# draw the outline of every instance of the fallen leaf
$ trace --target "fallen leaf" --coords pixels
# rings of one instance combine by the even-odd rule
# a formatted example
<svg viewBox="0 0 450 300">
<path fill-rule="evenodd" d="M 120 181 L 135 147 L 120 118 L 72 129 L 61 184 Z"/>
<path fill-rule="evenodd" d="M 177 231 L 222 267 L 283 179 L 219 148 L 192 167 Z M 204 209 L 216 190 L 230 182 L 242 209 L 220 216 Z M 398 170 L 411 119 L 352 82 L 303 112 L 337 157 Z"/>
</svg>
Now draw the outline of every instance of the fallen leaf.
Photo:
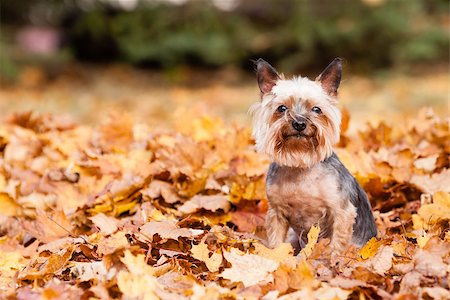
<svg viewBox="0 0 450 300">
<path fill-rule="evenodd" d="M 261 256 L 265 258 L 273 260 L 280 263 L 281 262 L 290 257 L 294 252 L 292 245 L 289 243 L 284 243 L 280 244 L 277 248 L 273 249 L 265 247 L 263 244 L 257 243 L 255 244 L 254 245 L 255 249 L 254 254 Z"/>
<path fill-rule="evenodd" d="M 440 221 L 450 220 L 450 193 L 446 192 L 436 192 L 433 196 L 433 203 L 424 205 L 419 208 L 417 215 L 413 215 L 414 227 L 416 229 L 423 229 L 427 230 L 431 228 L 435 224 Z"/>
<path fill-rule="evenodd" d="M 450 193 L 450 169 L 446 169 L 439 173 L 435 173 L 431 175 L 420 175 L 416 174 L 412 175 L 410 182 L 415 185 L 423 191 L 430 194 L 433 194 L 437 192 L 445 192 Z"/>
<path fill-rule="evenodd" d="M 211 252 L 208 248 L 207 244 L 203 241 L 196 245 L 192 245 L 191 252 L 193 257 L 204 262 L 210 272 L 217 272 L 219 269 L 222 263 L 223 259 L 222 254 L 219 252 Z"/>
<path fill-rule="evenodd" d="M 81 281 L 87 281 L 91 280 L 104 281 L 111 280 L 115 275 L 115 268 L 108 271 L 105 265 L 104 261 L 95 261 L 93 262 L 74 262 L 74 266 L 71 269 L 71 273 Z"/>
<path fill-rule="evenodd" d="M 27 265 L 28 261 L 25 257 L 18 252 L 4 252 L 0 250 L 0 290 L 6 291 L 6 290 L 15 288 L 14 278 L 19 271 Z"/>
<path fill-rule="evenodd" d="M 307 235 L 308 239 L 308 242 L 306 246 L 300 251 L 300 255 L 304 258 L 308 258 L 311 254 L 315 245 L 317 244 L 318 238 L 320 231 L 320 227 L 315 225 L 312 225 Z"/>
<path fill-rule="evenodd" d="M 446 276 L 447 272 L 447 267 L 440 256 L 423 250 L 419 250 L 417 254 L 414 256 L 415 270 L 425 276 L 431 276 L 442 277 Z"/>
<path fill-rule="evenodd" d="M 158 180 L 153 180 L 149 185 L 149 187 L 140 191 L 142 195 L 150 197 L 151 199 L 155 199 L 159 197 L 162 197 L 166 203 L 172 204 L 175 203 L 182 201 L 176 192 L 175 188 L 170 184 L 166 182 Z"/>
<path fill-rule="evenodd" d="M 389 246 L 383 246 L 378 249 L 378 251 L 375 256 L 372 257 L 368 259 L 361 263 L 361 265 L 365 266 L 367 268 L 373 269 L 375 272 L 381 275 L 385 275 L 386 272 L 391 269 L 393 263 L 392 263 L 394 252 L 393 248 Z"/>
<path fill-rule="evenodd" d="M 376 237 L 372 237 L 359 251 L 359 256 L 364 260 L 373 257 L 378 251 L 378 250 L 383 243 L 380 241 L 378 241 Z"/>
<path fill-rule="evenodd" d="M 278 268 L 279 264 L 275 261 L 252 254 L 246 254 L 239 251 L 234 248 L 229 252 L 225 250 L 223 254 L 226 260 L 231 263 L 232 267 L 230 268 L 226 268 L 219 276 L 223 278 L 231 280 L 233 282 L 242 282 L 246 288 L 247 287 L 263 282 L 270 282 L 274 279 L 270 273 L 274 271 Z"/>
<path fill-rule="evenodd" d="M 221 210 L 225 212 L 228 212 L 231 206 L 226 196 L 222 195 L 196 195 L 191 199 L 187 201 L 181 206 L 177 209 L 181 212 L 185 214 L 190 214 L 198 211 L 203 209 L 214 212 Z"/>
<path fill-rule="evenodd" d="M 102 213 L 99 213 L 94 216 L 89 218 L 94 224 L 96 226 L 97 226 L 104 235 L 110 235 L 117 231 L 118 229 L 117 219 L 110 217 L 109 217 Z"/>
<path fill-rule="evenodd" d="M 53 253 L 48 257 L 40 257 L 30 262 L 26 268 L 19 273 L 18 278 L 22 280 L 32 280 L 37 279 L 43 277 L 47 275 L 53 275 L 57 272 L 61 270 L 67 263 L 71 257 L 76 247 L 72 245 L 67 248 L 62 250 L 57 253 Z"/>
<path fill-rule="evenodd" d="M 166 239 L 171 239 L 178 240 L 179 237 L 191 237 L 196 236 L 204 232 L 202 230 L 198 230 L 183 228 L 178 228 L 175 222 L 170 220 L 163 221 L 151 221 L 147 223 L 140 227 L 140 232 L 145 235 L 152 240 L 155 234 L 158 234 L 161 238 Z"/>
</svg>

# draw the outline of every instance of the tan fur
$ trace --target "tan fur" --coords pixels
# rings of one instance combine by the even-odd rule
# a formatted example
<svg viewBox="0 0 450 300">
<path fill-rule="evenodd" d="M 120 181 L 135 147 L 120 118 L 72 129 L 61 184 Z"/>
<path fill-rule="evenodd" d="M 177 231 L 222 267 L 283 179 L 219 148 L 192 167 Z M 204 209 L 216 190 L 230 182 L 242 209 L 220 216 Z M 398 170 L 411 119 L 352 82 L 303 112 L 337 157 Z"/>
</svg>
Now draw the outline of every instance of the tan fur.
<svg viewBox="0 0 450 300">
<path fill-rule="evenodd" d="M 366 195 L 353 177 L 333 152 L 333 145 L 339 141 L 341 116 L 337 106 L 337 93 L 342 73 L 342 59 L 336 58 L 314 81 L 301 77 L 286 79 L 278 74 L 275 69 L 262 59 L 255 61 L 258 81 L 261 92 L 261 101 L 253 105 L 250 110 L 253 116 L 253 132 L 257 150 L 268 155 L 272 161 L 267 178 L 267 194 L 269 201 L 269 209 L 266 220 L 269 247 L 275 247 L 286 240 L 288 231 L 290 238 L 296 238 L 299 248 L 305 246 L 307 234 L 313 224 L 319 225 L 321 230 L 319 237 L 329 239 L 331 251 L 342 251 L 348 244 L 362 245 L 376 234 L 376 227 Z"/>
<path fill-rule="evenodd" d="M 356 209 L 347 199 L 343 199 L 338 190 L 336 178 L 318 163 L 332 155 L 333 145 L 339 141 L 340 113 L 335 105 L 337 101 L 334 94 L 328 94 L 318 81 L 312 81 L 306 78 L 298 77 L 288 80 L 281 77 L 269 92 L 262 94 L 262 100 L 252 106 L 250 110 L 253 115 L 253 131 L 256 142 L 256 146 L 259 151 L 267 154 L 273 162 L 280 166 L 275 179 L 266 186 L 270 205 L 266 220 L 269 247 L 275 247 L 285 240 L 289 227 L 293 228 L 302 243 L 306 243 L 306 235 L 313 224 L 319 225 L 321 229 L 320 238 L 330 238 L 332 249 L 341 250 L 348 244 L 352 237 L 352 227 L 355 221 Z M 301 134 L 293 128 L 292 122 L 300 116 L 306 120 L 307 126 Z M 287 112 L 276 111 L 281 104 L 287 106 Z M 322 113 L 318 114 L 311 111 L 314 106 L 320 107 Z"/>
<path fill-rule="evenodd" d="M 264 95 L 261 102 L 256 103 L 249 109 L 253 116 L 253 129 L 257 150 L 266 154 L 275 162 L 281 165 L 296 167 L 310 167 L 328 157 L 332 154 L 333 145 L 339 141 L 340 112 L 333 104 L 336 100 L 328 95 L 321 89 L 320 84 L 304 78 L 288 80 L 280 80 L 274 87 L 271 93 Z M 290 123 L 298 113 L 310 118 L 311 124 L 307 133 L 313 137 L 309 139 L 283 139 L 283 134 L 287 135 L 293 130 Z M 289 114 L 280 115 L 275 109 L 282 104 L 289 108 Z M 321 115 L 314 114 L 309 110 L 314 106 L 318 106 L 323 110 Z M 285 94 L 285 90 L 277 91 L 286 84 L 291 90 L 291 95 Z M 298 85 L 297 90 L 294 89 L 297 82 L 306 86 Z M 313 96 L 317 98 L 301 98 L 304 96 Z"/>
<path fill-rule="evenodd" d="M 279 169 L 275 180 L 268 185 L 267 192 L 270 202 L 270 209 L 267 216 L 268 240 L 270 247 L 275 247 L 285 240 L 288 227 L 292 227 L 299 236 L 305 242 L 306 235 L 312 225 L 319 225 L 321 229 L 320 238 L 331 238 L 331 247 L 336 250 L 342 250 L 350 241 L 353 233 L 352 228 L 356 215 L 356 208 L 346 199 L 341 199 L 335 178 L 332 174 L 328 174 L 326 170 L 319 165 L 304 172 L 298 172 L 298 168 L 283 167 Z"/>
</svg>

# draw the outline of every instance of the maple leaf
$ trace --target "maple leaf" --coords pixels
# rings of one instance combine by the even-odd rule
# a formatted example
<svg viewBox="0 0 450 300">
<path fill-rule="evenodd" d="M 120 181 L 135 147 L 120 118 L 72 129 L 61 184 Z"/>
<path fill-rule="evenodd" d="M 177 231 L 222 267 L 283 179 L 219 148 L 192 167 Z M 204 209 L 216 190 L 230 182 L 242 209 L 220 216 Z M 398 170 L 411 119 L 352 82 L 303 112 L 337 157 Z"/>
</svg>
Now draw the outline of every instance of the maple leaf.
<svg viewBox="0 0 450 300">
<path fill-rule="evenodd" d="M 179 237 L 192 237 L 203 233 L 203 230 L 198 230 L 183 228 L 178 228 L 175 222 L 170 220 L 164 221 L 151 221 L 147 223 L 140 227 L 140 232 L 148 237 L 152 239 L 155 234 L 158 234 L 161 238 L 166 239 L 171 239 L 178 240 Z"/>
<path fill-rule="evenodd" d="M 106 281 L 110 280 L 114 277 L 116 272 L 114 268 L 112 268 L 108 271 L 104 261 L 96 261 L 92 262 L 72 262 L 73 266 L 70 268 L 71 272 L 78 280 L 82 281 L 86 281 L 95 280 L 98 282 Z"/>
<path fill-rule="evenodd" d="M 419 250 L 417 254 L 414 256 L 415 268 L 417 271 L 425 276 L 431 276 L 442 277 L 446 276 L 448 272 L 447 269 L 447 265 L 443 261 L 441 257 L 435 254 L 431 253 L 427 251 Z"/>
<path fill-rule="evenodd" d="M 184 214 L 190 214 L 198 211 L 204 209 L 209 211 L 216 212 L 217 210 L 221 210 L 225 212 L 228 212 L 231 206 L 229 201 L 227 197 L 223 195 L 197 195 L 192 198 L 184 203 L 184 204 L 177 209 Z"/>
<path fill-rule="evenodd" d="M 17 272 L 27 265 L 28 261 L 25 257 L 18 252 L 5 252 L 0 250 L 0 290 L 12 289 L 15 287 L 14 282 L 14 277 L 16 276 Z"/>
<path fill-rule="evenodd" d="M 159 197 L 163 197 L 164 201 L 170 204 L 171 204 L 182 201 L 176 192 L 175 188 L 170 184 L 166 182 L 159 180 L 152 180 L 150 183 L 148 188 L 141 190 L 141 194 L 145 196 L 147 196 L 153 199 L 155 199 Z"/>
<path fill-rule="evenodd" d="M 196 259 L 203 261 L 206 265 L 209 271 L 213 272 L 217 272 L 222 264 L 223 258 L 222 254 L 219 252 L 211 252 L 208 248 L 207 244 L 202 240 L 198 245 L 192 245 L 191 252 L 193 257 Z"/>
<path fill-rule="evenodd" d="M 156 289 L 160 287 L 154 274 L 154 269 L 145 263 L 145 255 L 140 254 L 135 256 L 128 250 L 124 252 L 124 257 L 120 259 L 125 265 L 129 272 L 124 271 L 120 271 L 117 276 L 117 283 L 121 291 L 128 297 L 133 298 L 137 298 L 137 297 L 148 300 L 159 299 L 156 293 Z"/>
<path fill-rule="evenodd" d="M 255 246 L 254 254 L 261 256 L 268 259 L 273 260 L 280 263 L 291 256 L 294 252 L 294 250 L 291 244 L 289 243 L 283 243 L 278 246 L 278 247 L 273 249 L 265 247 L 265 246 L 259 243 L 257 243 L 253 245 Z"/>
<path fill-rule="evenodd" d="M 307 258 L 311 255 L 313 248 L 317 243 L 319 234 L 320 232 L 320 226 L 312 225 L 307 235 L 308 239 L 308 242 L 306 246 L 300 251 L 300 255 L 304 258 L 306 259 Z"/>
<path fill-rule="evenodd" d="M 104 235 L 110 235 L 117 231 L 118 229 L 118 222 L 115 218 L 109 217 L 103 214 L 104 213 L 99 213 L 94 216 L 89 218 L 94 224 L 96 226 L 97 226 Z"/>
<path fill-rule="evenodd" d="M 380 124 L 361 130 L 358 138 L 346 132 L 341 147 L 335 150 L 368 193 L 382 239 L 371 239 L 358 251 L 351 247 L 344 256 L 331 257 L 338 265 L 327 265 L 330 258 L 325 240 L 318 241 L 320 228 L 313 226 L 308 233 L 308 243 L 297 258 L 290 244 L 282 244 L 276 249 L 264 247 L 264 219 L 268 206 L 265 191 L 265 175 L 269 163 L 266 157 L 254 151 L 249 127 L 229 126 L 212 117 L 181 118 L 175 125 L 178 129 L 161 132 L 144 124 L 134 124 L 133 118 L 119 116 L 95 128 L 77 125 L 49 115 L 25 114 L 0 127 L 0 150 L 4 153 L 0 173 L 0 278 L 0 290 L 13 298 L 66 298 L 95 297 L 104 299 L 114 296 L 133 299 L 216 299 L 220 298 L 343 299 L 348 297 L 385 298 L 448 298 L 448 266 L 450 234 L 447 229 L 449 218 L 448 124 L 428 110 L 420 112 L 416 120 L 402 127 Z M 349 127 L 347 113 L 343 126 Z"/>
<path fill-rule="evenodd" d="M 276 270 L 279 265 L 276 261 L 252 254 L 246 254 L 241 252 L 234 248 L 229 252 L 225 250 L 223 254 L 226 260 L 231 263 L 232 267 L 230 268 L 226 268 L 219 276 L 223 278 L 228 279 L 234 282 L 242 282 L 246 288 L 247 287 L 263 282 L 270 282 L 274 279 L 270 273 Z"/>
<path fill-rule="evenodd" d="M 432 174 L 431 176 L 427 175 L 419 175 L 413 174 L 410 182 L 418 187 L 425 192 L 431 194 L 435 193 L 440 191 L 450 193 L 450 169 L 446 169 L 441 172 Z"/>
<path fill-rule="evenodd" d="M 414 229 L 423 229 L 427 230 L 431 228 L 435 224 L 440 221 L 446 221 L 450 220 L 450 193 L 446 192 L 438 192 L 433 195 L 433 203 L 424 205 L 420 207 L 417 215 L 413 215 Z"/>
<path fill-rule="evenodd" d="M 377 253 L 379 248 L 383 245 L 383 242 L 378 240 L 377 239 L 376 237 L 372 237 L 359 251 L 360 258 L 361 258 L 364 260 L 372 257 Z"/>
<path fill-rule="evenodd" d="M 53 275 L 64 267 L 71 257 L 76 248 L 74 245 L 70 245 L 70 246 L 56 253 L 51 254 L 49 257 L 39 257 L 31 261 L 26 268 L 19 273 L 18 278 L 22 280 L 31 280 L 44 277 L 46 275 Z"/>
<path fill-rule="evenodd" d="M 377 273 L 381 275 L 385 275 L 386 272 L 391 269 L 391 268 L 393 264 L 392 260 L 393 260 L 394 251 L 392 247 L 388 246 L 381 246 L 375 255 L 369 258 L 360 264 L 361 265 L 373 270 Z"/>
</svg>

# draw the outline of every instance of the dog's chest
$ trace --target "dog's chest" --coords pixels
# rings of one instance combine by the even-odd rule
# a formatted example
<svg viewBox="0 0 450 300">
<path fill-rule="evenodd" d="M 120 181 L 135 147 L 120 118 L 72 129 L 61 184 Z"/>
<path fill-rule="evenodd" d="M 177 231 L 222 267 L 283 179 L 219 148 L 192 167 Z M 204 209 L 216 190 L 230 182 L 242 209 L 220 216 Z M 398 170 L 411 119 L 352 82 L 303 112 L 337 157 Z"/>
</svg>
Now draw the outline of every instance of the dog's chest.
<svg viewBox="0 0 450 300">
<path fill-rule="evenodd" d="M 298 233 L 309 230 L 309 227 L 313 224 L 319 223 L 322 229 L 331 225 L 333 215 L 334 207 L 343 205 L 343 200 L 338 188 L 337 178 L 334 173 L 325 167 L 319 165 L 311 169 L 301 169 L 272 165 L 269 171 L 267 179 L 267 193 L 271 208 L 274 209 L 288 219 L 290 224 Z"/>
</svg>

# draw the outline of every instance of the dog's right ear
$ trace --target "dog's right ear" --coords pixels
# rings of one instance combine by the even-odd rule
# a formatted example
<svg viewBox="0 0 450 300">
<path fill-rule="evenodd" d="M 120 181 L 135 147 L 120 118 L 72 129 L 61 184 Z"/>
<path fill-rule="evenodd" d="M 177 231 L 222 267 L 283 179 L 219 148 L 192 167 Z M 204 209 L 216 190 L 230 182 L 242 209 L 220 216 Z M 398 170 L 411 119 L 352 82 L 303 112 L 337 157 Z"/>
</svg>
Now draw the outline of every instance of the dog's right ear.
<svg viewBox="0 0 450 300">
<path fill-rule="evenodd" d="M 271 65 L 264 60 L 260 58 L 256 60 L 251 61 L 254 63 L 255 69 L 257 76 L 258 84 L 262 94 L 265 94 L 270 92 L 277 81 L 281 79 L 280 75 L 277 72 Z"/>
</svg>

